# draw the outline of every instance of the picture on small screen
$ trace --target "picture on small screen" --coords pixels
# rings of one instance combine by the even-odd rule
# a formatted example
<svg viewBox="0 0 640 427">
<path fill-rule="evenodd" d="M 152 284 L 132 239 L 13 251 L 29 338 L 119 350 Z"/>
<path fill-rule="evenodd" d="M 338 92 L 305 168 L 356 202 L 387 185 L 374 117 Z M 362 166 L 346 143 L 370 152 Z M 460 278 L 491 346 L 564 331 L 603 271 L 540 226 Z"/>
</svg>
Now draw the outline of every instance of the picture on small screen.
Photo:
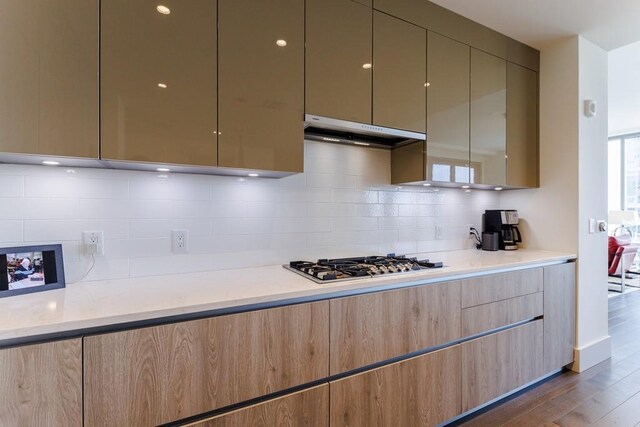
<svg viewBox="0 0 640 427">
<path fill-rule="evenodd" d="M 21 253 L 6 254 L 6 261 L 8 280 L 8 289 L 13 290 L 45 285 L 44 260 L 42 252 L 27 252 Z"/>
</svg>

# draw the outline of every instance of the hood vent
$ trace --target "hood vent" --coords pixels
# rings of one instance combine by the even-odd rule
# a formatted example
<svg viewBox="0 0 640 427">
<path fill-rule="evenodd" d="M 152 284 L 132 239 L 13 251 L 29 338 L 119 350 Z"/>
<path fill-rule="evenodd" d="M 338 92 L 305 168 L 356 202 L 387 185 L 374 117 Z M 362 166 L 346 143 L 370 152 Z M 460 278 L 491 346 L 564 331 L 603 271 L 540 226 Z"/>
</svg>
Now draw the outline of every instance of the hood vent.
<svg viewBox="0 0 640 427">
<path fill-rule="evenodd" d="M 391 149 L 414 142 L 426 140 L 426 134 L 372 125 L 341 120 L 306 114 L 305 117 L 305 138 L 310 140 L 350 145 L 369 146 L 379 148 Z"/>
</svg>

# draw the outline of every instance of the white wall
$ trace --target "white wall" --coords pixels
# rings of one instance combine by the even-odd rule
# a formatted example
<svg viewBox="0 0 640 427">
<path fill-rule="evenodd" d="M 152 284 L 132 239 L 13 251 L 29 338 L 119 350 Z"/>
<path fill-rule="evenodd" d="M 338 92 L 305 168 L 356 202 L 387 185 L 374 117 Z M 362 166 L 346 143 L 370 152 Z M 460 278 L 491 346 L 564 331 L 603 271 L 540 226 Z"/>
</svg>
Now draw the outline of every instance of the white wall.
<svg viewBox="0 0 640 427">
<path fill-rule="evenodd" d="M 573 37 L 556 42 L 541 51 L 540 92 L 540 163 L 541 185 L 539 189 L 505 193 L 501 197 L 501 207 L 518 209 L 524 219 L 524 238 L 529 247 L 572 251 L 578 253 L 577 278 L 577 300 L 576 357 L 575 370 L 582 371 L 609 357 L 611 349 L 608 333 L 607 304 L 606 233 L 588 235 L 588 218 L 607 219 L 607 53 L 582 37 Z M 599 105 L 596 118 L 586 118 L 583 114 L 584 99 L 595 99 Z"/>
<path fill-rule="evenodd" d="M 97 257 L 96 266 L 86 280 L 133 277 L 286 263 L 291 260 L 394 252 L 409 253 L 469 248 L 468 227 L 472 224 L 479 228 L 483 210 L 498 206 L 498 195 L 493 192 L 467 192 L 446 188 L 438 192 L 424 188 L 402 189 L 390 186 L 390 152 L 382 150 L 307 142 L 305 157 L 306 173 L 279 180 L 187 175 L 171 175 L 164 180 L 151 173 L 88 169 L 77 169 L 71 174 L 63 168 L 36 166 L 0 165 L 0 246 L 55 242 L 63 242 L 68 281 L 75 281 L 87 270 L 91 259 L 82 254 L 80 240 L 82 230 L 105 230 L 106 254 Z M 189 229 L 190 254 L 172 255 L 170 249 L 171 229 Z M 444 240 L 435 240 L 435 225 L 444 226 Z"/>
<path fill-rule="evenodd" d="M 609 52 L 608 94 L 609 114 L 609 135 L 617 135 L 640 131 L 640 80 L 637 75 L 640 68 L 640 41 Z"/>
</svg>

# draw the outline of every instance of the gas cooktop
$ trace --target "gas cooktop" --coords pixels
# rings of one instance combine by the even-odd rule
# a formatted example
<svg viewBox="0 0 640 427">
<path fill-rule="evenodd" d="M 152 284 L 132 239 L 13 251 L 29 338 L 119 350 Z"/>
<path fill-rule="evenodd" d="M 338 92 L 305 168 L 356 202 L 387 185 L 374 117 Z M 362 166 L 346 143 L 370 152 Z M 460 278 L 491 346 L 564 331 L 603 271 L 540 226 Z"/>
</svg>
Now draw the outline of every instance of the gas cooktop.
<svg viewBox="0 0 640 427">
<path fill-rule="evenodd" d="M 431 262 L 427 259 L 420 260 L 402 255 L 389 254 L 385 256 L 373 256 L 335 259 L 320 259 L 316 262 L 302 261 L 293 261 L 283 267 L 319 283 L 331 282 L 384 275 L 393 275 L 443 267 L 442 262 Z"/>
</svg>

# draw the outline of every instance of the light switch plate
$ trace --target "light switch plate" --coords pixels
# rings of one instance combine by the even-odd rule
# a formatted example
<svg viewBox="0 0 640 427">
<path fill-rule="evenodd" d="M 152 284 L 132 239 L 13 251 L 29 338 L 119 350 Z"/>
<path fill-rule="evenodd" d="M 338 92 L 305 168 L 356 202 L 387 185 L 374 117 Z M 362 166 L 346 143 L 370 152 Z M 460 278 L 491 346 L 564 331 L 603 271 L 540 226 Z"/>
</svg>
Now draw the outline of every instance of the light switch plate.
<svg viewBox="0 0 640 427">
<path fill-rule="evenodd" d="M 589 234 L 592 234 L 596 232 L 596 223 L 595 219 L 591 218 L 589 220 Z"/>
</svg>

